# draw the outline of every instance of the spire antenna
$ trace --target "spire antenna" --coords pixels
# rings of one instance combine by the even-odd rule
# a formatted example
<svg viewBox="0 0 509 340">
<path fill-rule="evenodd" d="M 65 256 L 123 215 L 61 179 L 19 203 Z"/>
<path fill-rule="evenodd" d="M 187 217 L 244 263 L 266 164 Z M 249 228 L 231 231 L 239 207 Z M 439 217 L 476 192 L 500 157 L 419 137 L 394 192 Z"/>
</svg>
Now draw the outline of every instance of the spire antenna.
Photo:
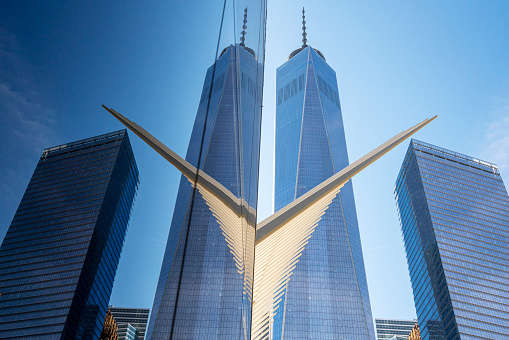
<svg viewBox="0 0 509 340">
<path fill-rule="evenodd" d="M 302 30 L 302 44 L 303 42 L 302 48 L 304 48 L 308 46 L 307 43 L 306 23 L 305 18 L 305 10 L 303 6 L 302 15 L 303 13 L 302 17 L 303 21 L 302 22 L 303 25 Z"/>
<path fill-rule="evenodd" d="M 245 38 L 247 26 L 247 5 L 244 11 L 243 27 L 242 25 L 243 31 L 242 29 L 241 36 L 242 34 L 240 41 L 241 41 L 240 46 L 245 47 Z"/>
</svg>

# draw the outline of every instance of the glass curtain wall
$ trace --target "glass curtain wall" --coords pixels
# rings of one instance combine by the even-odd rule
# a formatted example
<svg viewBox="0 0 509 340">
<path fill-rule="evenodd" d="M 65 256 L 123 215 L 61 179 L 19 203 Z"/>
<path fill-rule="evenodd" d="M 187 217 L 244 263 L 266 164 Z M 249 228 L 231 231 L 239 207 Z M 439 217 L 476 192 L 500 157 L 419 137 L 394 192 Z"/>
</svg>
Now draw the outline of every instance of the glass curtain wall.
<svg viewBox="0 0 509 340">
<path fill-rule="evenodd" d="M 305 247 L 275 313 L 271 334 L 274 339 L 309 339 L 313 338 L 328 339 L 375 339 L 374 331 L 355 206 L 352 182 L 348 181 L 341 190 L 340 194 L 334 199 Z M 277 69 L 277 87 L 275 146 L 275 211 L 279 210 L 345 167 L 349 164 L 335 71 L 326 62 L 322 53 L 308 46 L 304 46 L 291 54 L 288 61 Z"/>
<path fill-rule="evenodd" d="M 416 140 L 412 140 L 396 183 L 396 198 L 400 216 L 419 325 L 422 339 L 506 339 L 509 329 L 509 222 L 509 197 L 496 165 Z"/>
<path fill-rule="evenodd" d="M 0 339 L 96 339 L 100 337 L 138 183 L 138 171 L 126 130 L 115 132 L 66 144 L 44 150 L 0 249 Z"/>
<path fill-rule="evenodd" d="M 189 99 L 197 102 L 198 109 L 186 156 L 187 161 L 213 178 L 223 186 L 223 193 L 238 202 L 237 213 L 225 212 L 215 196 L 198 186 L 193 186 L 188 179 L 182 176 L 146 338 L 155 339 L 250 339 L 254 251 L 258 177 L 265 38 L 266 0 L 258 1 L 224 1 L 221 12 L 209 14 L 218 17 L 217 25 L 209 29 L 219 35 L 208 37 L 217 41 L 217 50 L 203 51 L 210 56 L 211 66 L 205 72 L 205 78 L 201 96 Z"/>
</svg>

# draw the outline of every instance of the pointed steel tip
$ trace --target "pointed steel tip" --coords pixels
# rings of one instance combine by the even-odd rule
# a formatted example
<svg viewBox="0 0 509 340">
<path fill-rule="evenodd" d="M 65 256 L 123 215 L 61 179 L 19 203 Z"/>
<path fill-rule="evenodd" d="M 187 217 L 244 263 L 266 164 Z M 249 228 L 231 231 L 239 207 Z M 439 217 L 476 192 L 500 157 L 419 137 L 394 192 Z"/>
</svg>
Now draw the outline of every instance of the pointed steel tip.
<svg viewBox="0 0 509 340">
<path fill-rule="evenodd" d="M 102 103 L 102 107 L 109 112 L 109 113 L 114 115 L 114 113 L 117 113 L 111 108 L 109 108 L 103 104 Z"/>
<path fill-rule="evenodd" d="M 117 119 L 119 120 L 125 125 L 120 117 L 124 118 L 126 117 L 124 117 L 113 109 L 111 108 L 109 108 L 103 104 L 102 103 L 102 107 L 107 111 L 113 116 Z"/>
<path fill-rule="evenodd" d="M 438 115 L 436 115 L 430 118 L 427 118 L 420 124 L 424 123 L 424 125 L 426 125 L 430 123 L 432 121 L 436 119 Z"/>
</svg>

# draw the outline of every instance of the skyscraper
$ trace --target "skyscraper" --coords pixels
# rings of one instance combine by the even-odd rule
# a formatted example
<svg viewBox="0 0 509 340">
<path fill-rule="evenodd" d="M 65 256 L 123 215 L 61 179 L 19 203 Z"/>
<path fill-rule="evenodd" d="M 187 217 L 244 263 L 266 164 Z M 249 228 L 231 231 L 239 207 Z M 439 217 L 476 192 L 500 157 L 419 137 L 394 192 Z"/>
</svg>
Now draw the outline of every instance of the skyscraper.
<svg viewBox="0 0 509 340">
<path fill-rule="evenodd" d="M 412 139 L 396 182 L 396 197 L 403 233 L 419 326 L 422 339 L 506 339 L 509 331 L 509 197 L 496 165 Z"/>
<path fill-rule="evenodd" d="M 129 330 L 128 324 L 135 328 L 138 332 L 138 340 L 143 340 L 144 339 L 150 310 L 147 308 L 128 308 L 116 307 L 110 306 L 108 309 L 112 314 L 115 319 L 118 329 L 118 334 L 119 340 L 127 339 L 128 328 Z M 133 333 L 131 330 L 129 333 Z"/>
<path fill-rule="evenodd" d="M 351 180 L 341 189 L 341 193 L 334 199 L 309 240 L 297 264 L 276 312 L 272 329 L 273 339 L 306 339 L 310 338 L 333 339 L 375 339 L 374 331 Z M 287 61 L 277 69 L 276 86 L 277 90 L 275 140 L 275 191 L 274 210 L 279 210 L 345 167 L 349 164 L 335 71 L 326 62 L 323 54 L 307 45 L 306 31 L 303 9 L 303 46 L 291 53 Z"/>
<path fill-rule="evenodd" d="M 268 339 L 272 337 L 272 325 L 288 283 L 310 238 L 327 210 L 340 191 L 351 178 L 420 129 L 434 120 L 436 116 L 431 119 L 427 119 L 395 136 L 313 188 L 303 195 L 256 225 L 254 264 L 254 282 L 252 290 L 252 317 L 250 325 L 252 339 Z M 240 275 L 245 271 L 240 260 L 244 250 L 253 240 L 253 233 L 245 231 L 242 226 L 255 218 L 253 208 L 247 205 L 245 201 L 237 199 L 232 193 L 203 170 L 199 170 L 174 152 L 141 127 L 114 110 L 103 105 L 105 109 L 142 139 L 182 173 L 198 190 L 213 213 L 226 239 L 231 252 L 235 259 Z M 206 338 L 217 338 L 218 334 L 209 333 Z M 249 287 L 244 287 L 247 294 L 251 297 Z M 244 338 L 249 338 L 250 333 L 244 333 Z"/>
<path fill-rule="evenodd" d="M 342 188 L 347 188 L 347 198 L 352 196 L 352 189 L 348 184 L 351 178 L 410 136 L 436 118 L 428 119 L 398 134 L 353 163 L 325 177 L 312 188 L 263 221 L 256 223 L 256 199 L 259 138 L 265 21 L 265 2 L 259 9 L 260 26 L 256 52 L 245 44 L 247 9 L 245 9 L 241 42 L 225 48 L 208 71 L 187 155 L 185 160 L 140 126 L 110 107 L 102 106 L 183 174 L 146 338 L 169 339 L 173 338 L 206 339 L 272 339 L 274 319 L 285 312 L 280 303 L 308 241 L 325 213 Z M 306 298 L 328 303 L 334 310 L 319 314 L 316 309 L 303 311 L 302 316 L 312 321 L 299 327 L 309 331 L 309 324 L 319 325 L 311 328 L 312 334 L 291 334 L 289 338 L 312 337 L 337 339 L 339 333 L 338 328 L 349 338 L 367 338 L 374 335 L 372 324 L 366 320 L 363 302 L 369 303 L 364 281 L 358 281 L 360 274 L 351 280 L 352 268 L 359 265 L 360 242 L 357 228 L 350 225 L 342 231 L 344 237 L 357 237 L 352 246 L 356 259 L 352 259 L 344 274 L 332 269 L 329 276 L 334 280 L 322 280 L 332 289 L 331 285 L 344 285 L 343 296 L 324 294 L 320 287 L 307 294 Z M 343 311 L 339 327 L 335 324 L 337 311 Z M 332 234 L 330 247 L 334 248 L 337 238 Z M 351 222 L 351 214 L 341 216 Z M 358 298 L 348 295 L 357 292 Z"/>
<path fill-rule="evenodd" d="M 80 339 L 99 338 L 103 324 L 138 182 L 138 171 L 126 130 L 122 130 L 100 136 L 62 145 L 44 150 L 0 249 L 0 338 L 47 339 Z"/>
<path fill-rule="evenodd" d="M 245 43 L 247 8 L 244 13 L 244 22 L 241 43 L 233 44 L 225 48 L 207 72 L 195 122 L 185 159 L 193 166 L 209 175 L 229 192 L 229 199 L 240 202 L 238 216 L 232 216 L 228 223 L 218 222 L 217 213 L 207 200 L 202 190 L 196 190 L 187 178 L 182 176 L 147 334 L 148 339 L 189 338 L 232 339 L 249 338 L 250 333 L 255 230 L 257 198 L 263 71 L 263 49 L 261 56 Z M 264 22 L 265 10 L 260 12 L 260 19 Z M 253 29 L 253 37 L 260 33 Z"/>
<path fill-rule="evenodd" d="M 413 329 L 416 324 L 416 320 L 404 320 L 382 319 L 375 319 L 376 330 L 377 336 L 377 340 L 408 340 L 408 338 Z"/>
</svg>

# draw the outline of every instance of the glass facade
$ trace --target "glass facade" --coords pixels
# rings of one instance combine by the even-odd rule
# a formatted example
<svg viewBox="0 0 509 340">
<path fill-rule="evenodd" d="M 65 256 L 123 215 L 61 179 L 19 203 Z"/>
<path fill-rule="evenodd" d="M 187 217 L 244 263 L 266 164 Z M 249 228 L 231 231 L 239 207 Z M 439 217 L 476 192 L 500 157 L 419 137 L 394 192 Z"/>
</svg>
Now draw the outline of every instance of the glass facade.
<svg viewBox="0 0 509 340">
<path fill-rule="evenodd" d="M 340 193 L 332 202 L 310 238 L 295 268 L 275 314 L 270 339 L 371 339 L 375 338 L 352 186 L 351 181 L 342 188 Z M 335 72 L 326 62 L 320 52 L 308 46 L 292 53 L 289 60 L 277 70 L 277 83 L 275 147 L 275 211 L 279 210 L 348 165 L 348 158 Z"/>
<path fill-rule="evenodd" d="M 51 148 L 44 150 L 0 249 L 0 339 L 99 339 L 105 316 L 138 182 L 138 172 L 126 130 L 116 132 Z"/>
<path fill-rule="evenodd" d="M 150 309 L 142 308 L 128 308 L 116 307 L 110 306 L 108 309 L 112 314 L 115 319 L 116 323 L 118 327 L 118 339 L 121 340 L 128 339 L 128 331 L 129 325 L 137 330 L 137 335 L 139 340 L 143 340 L 145 337 L 145 333 L 148 321 Z"/>
<path fill-rule="evenodd" d="M 143 339 L 139 337 L 139 332 L 137 328 L 128 323 L 126 326 L 125 331 L 124 337 L 122 339 L 129 340 L 138 340 Z M 119 340 L 121 339 L 120 337 L 119 336 Z"/>
<path fill-rule="evenodd" d="M 377 340 L 388 340 L 386 339 L 395 340 L 408 340 L 409 336 L 417 322 L 416 320 L 403 320 L 381 319 L 375 319 L 376 330 L 377 334 Z"/>
<path fill-rule="evenodd" d="M 416 140 L 412 140 L 396 183 L 396 198 L 399 211 L 418 320 L 422 339 L 507 339 L 509 326 L 509 198 L 498 169 L 495 165 Z"/>
<path fill-rule="evenodd" d="M 247 339 L 250 335 L 252 280 L 254 253 L 255 214 L 250 216 L 245 209 L 229 225 L 239 224 L 241 239 L 231 240 L 226 234 L 201 192 L 193 188 L 189 180 L 183 176 L 181 180 L 168 240 L 147 334 L 148 339 Z M 263 69 L 263 65 L 251 48 L 235 44 L 225 48 L 215 63 L 207 71 L 197 114 L 187 153 L 186 160 L 219 182 L 234 196 L 238 198 L 256 212 L 257 198 Z M 240 244 L 241 252 L 233 252 L 232 242 Z"/>
</svg>

